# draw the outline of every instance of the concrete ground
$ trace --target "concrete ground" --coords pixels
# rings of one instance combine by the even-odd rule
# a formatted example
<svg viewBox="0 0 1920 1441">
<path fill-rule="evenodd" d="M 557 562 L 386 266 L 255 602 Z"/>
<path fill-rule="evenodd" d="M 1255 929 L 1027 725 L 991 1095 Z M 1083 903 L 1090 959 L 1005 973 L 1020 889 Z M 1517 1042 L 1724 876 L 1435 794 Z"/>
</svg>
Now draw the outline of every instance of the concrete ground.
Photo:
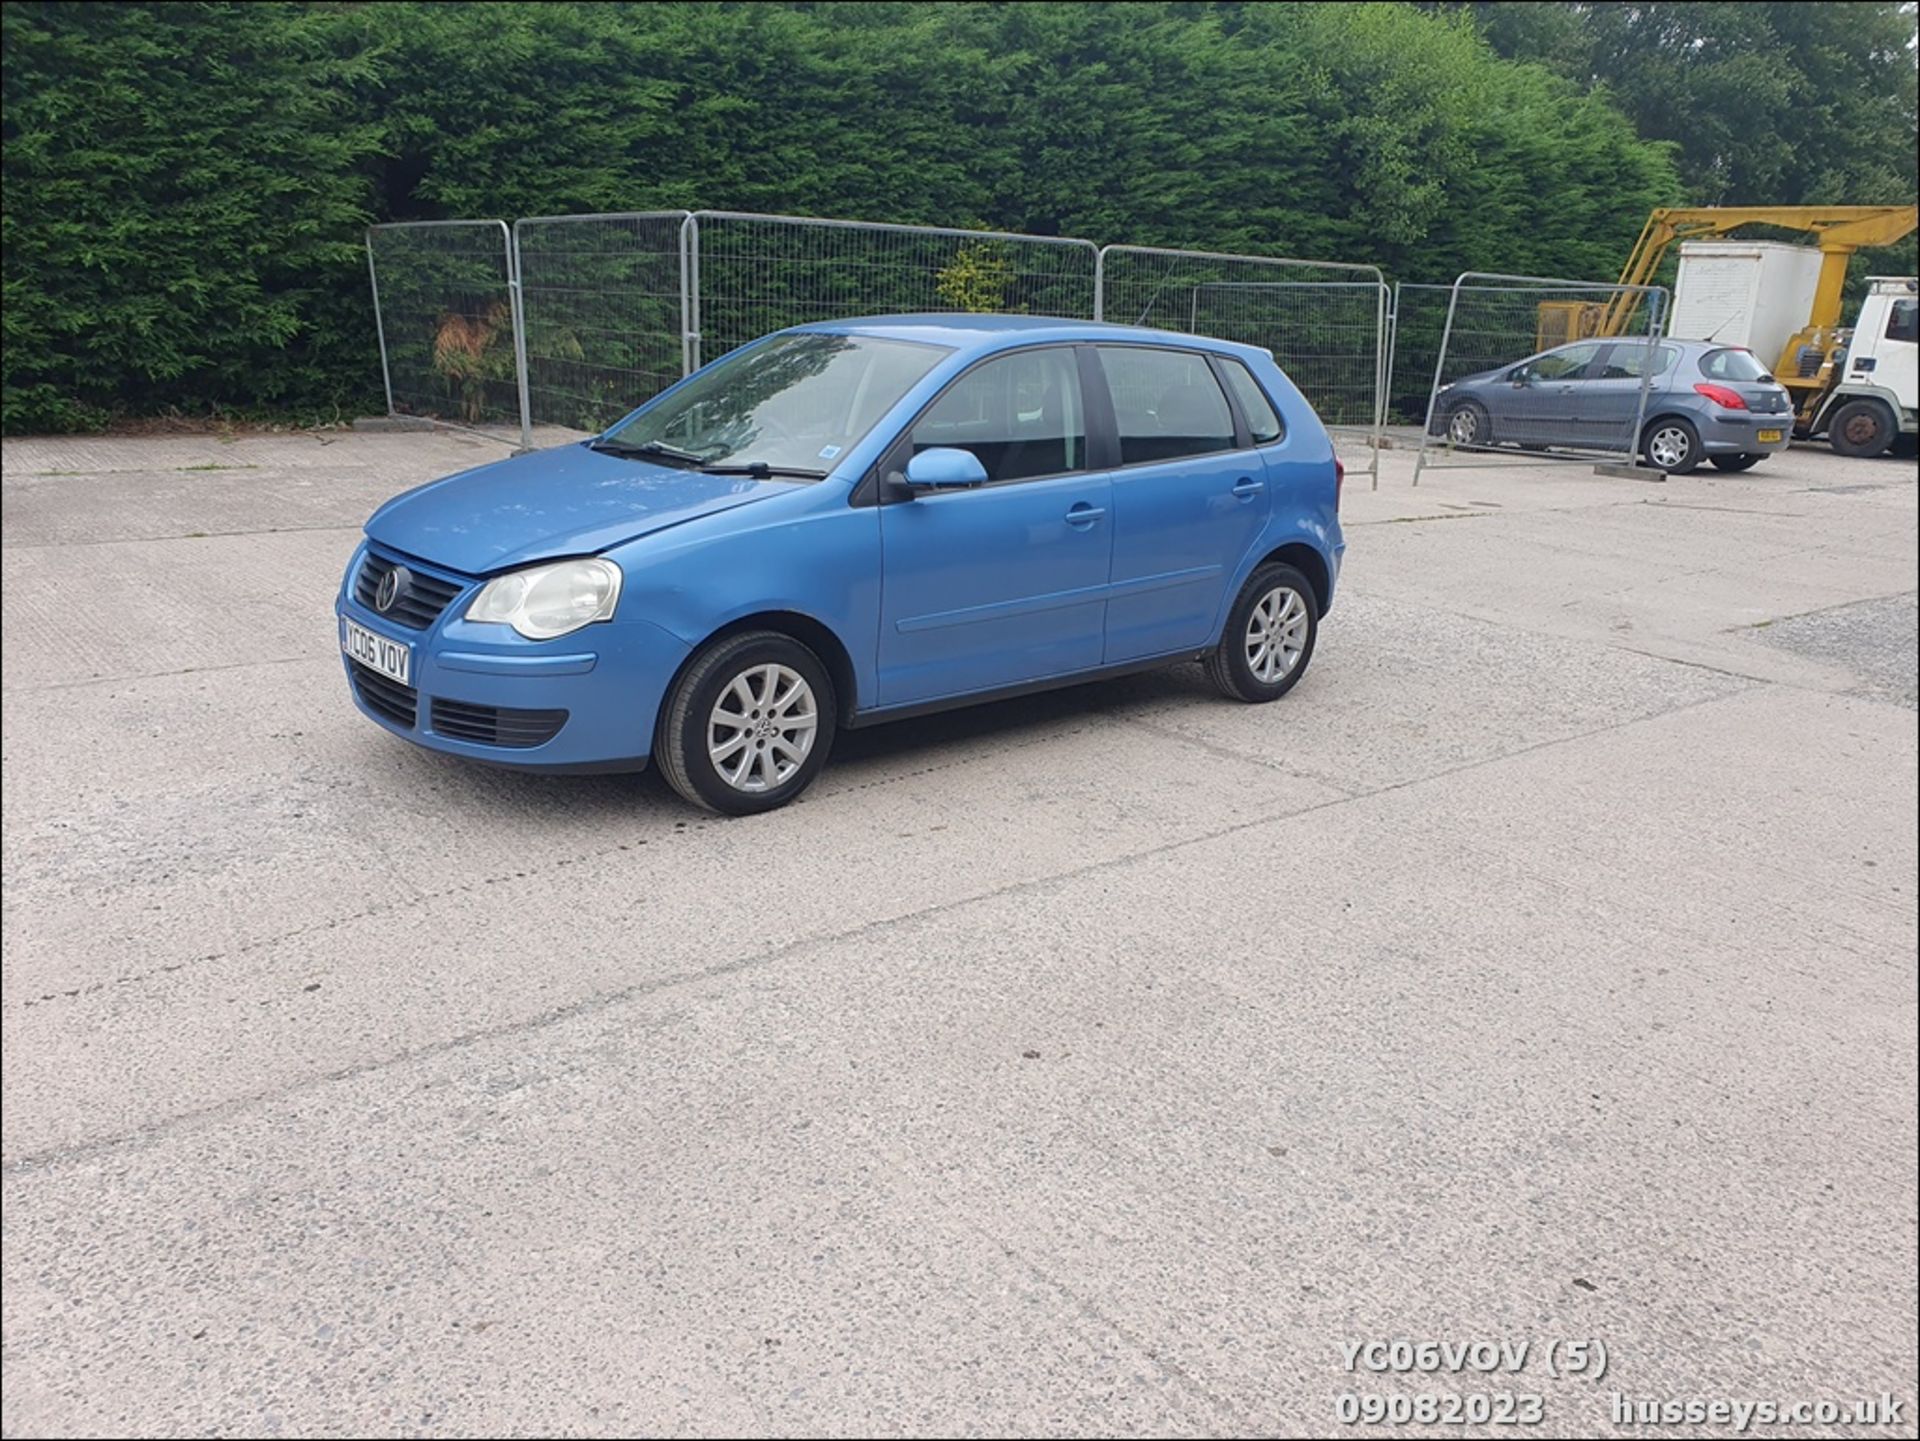
<svg viewBox="0 0 1920 1441">
<path fill-rule="evenodd" d="M 1378 491 L 1348 483 L 1349 567 L 1310 676 L 1277 707 L 1228 705 L 1186 669 L 850 735 L 804 803 L 748 823 L 696 815 L 651 778 L 542 779 L 449 763 L 386 736 L 348 704 L 329 606 L 361 518 L 393 491 L 501 452 L 462 436 L 336 435 L 7 442 L 4 449 L 5 1433 L 1328 1434 L 1342 1400 L 1503 1391 L 1542 1395 L 1542 1424 L 1441 1430 L 1581 1436 L 1616 1431 L 1610 1398 L 1845 1401 L 1892 1392 L 1913 1435 L 1916 1374 L 1916 468 L 1797 449 L 1750 472 L 1646 484 L 1540 463 L 1427 473 L 1389 452 Z M 1491 1376 L 1347 1371 L 1349 1345 L 1392 1340 L 1531 1343 L 1524 1370 Z M 1565 1375 L 1577 1340 L 1605 1345 L 1604 1380 Z"/>
</svg>

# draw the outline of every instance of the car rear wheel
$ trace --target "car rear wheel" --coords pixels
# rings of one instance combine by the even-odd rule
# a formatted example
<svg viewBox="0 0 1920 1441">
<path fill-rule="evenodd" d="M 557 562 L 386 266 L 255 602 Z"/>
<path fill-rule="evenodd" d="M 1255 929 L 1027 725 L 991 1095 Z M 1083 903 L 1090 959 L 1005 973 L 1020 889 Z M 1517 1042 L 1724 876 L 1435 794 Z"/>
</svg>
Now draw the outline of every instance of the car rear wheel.
<svg viewBox="0 0 1920 1441">
<path fill-rule="evenodd" d="M 1483 446 L 1493 443 L 1489 414 L 1479 402 L 1468 400 L 1453 408 L 1448 414 L 1446 434 L 1452 444 L 1463 447 Z"/>
<path fill-rule="evenodd" d="M 1276 562 L 1258 568 L 1243 588 L 1229 615 L 1220 642 L 1202 661 L 1210 681 L 1227 698 L 1253 703 L 1277 700 L 1297 683 L 1310 663 L 1317 635 L 1319 608 L 1312 586 L 1298 570 Z"/>
<path fill-rule="evenodd" d="M 1658 419 L 1646 428 L 1643 441 L 1643 455 L 1648 464 L 1669 474 L 1689 474 L 1697 468 L 1702 458 L 1702 449 L 1698 433 L 1691 423 L 1678 417 Z"/>
<path fill-rule="evenodd" d="M 1728 472 L 1741 472 L 1751 468 L 1765 458 L 1763 454 L 1743 453 L 1736 455 L 1714 456 L 1710 458 L 1711 464 L 1717 469 Z"/>
<path fill-rule="evenodd" d="M 791 637 L 774 631 L 753 631 L 714 641 L 687 666 L 663 706 L 655 749 L 663 775 L 675 791 L 694 805 L 729 815 L 757 814 L 787 804 L 805 790 L 825 763 L 836 731 L 836 699 L 830 676 L 816 655 Z"/>
<path fill-rule="evenodd" d="M 1884 403 L 1871 399 L 1856 399 L 1843 404 L 1835 413 L 1829 425 L 1829 443 L 1837 453 L 1848 456 L 1870 458 L 1882 454 L 1891 446 L 1895 432 L 1893 417 Z"/>
</svg>

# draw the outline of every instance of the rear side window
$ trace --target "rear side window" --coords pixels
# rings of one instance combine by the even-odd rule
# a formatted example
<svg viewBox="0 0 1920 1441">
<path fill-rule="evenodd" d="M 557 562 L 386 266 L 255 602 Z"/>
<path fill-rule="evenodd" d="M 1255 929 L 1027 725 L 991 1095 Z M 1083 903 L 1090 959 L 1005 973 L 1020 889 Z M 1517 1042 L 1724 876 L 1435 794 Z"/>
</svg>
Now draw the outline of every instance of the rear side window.
<svg viewBox="0 0 1920 1441">
<path fill-rule="evenodd" d="M 1266 394 L 1244 364 L 1231 358 L 1221 357 L 1221 365 L 1228 383 L 1246 418 L 1251 438 L 1255 444 L 1265 444 L 1278 439 L 1284 434 L 1284 427 Z"/>
<path fill-rule="evenodd" d="M 1680 353 L 1675 347 L 1663 345 L 1650 347 L 1644 344 L 1634 345 L 1616 345 L 1609 354 L 1597 378 L 1602 379 L 1639 379 L 1646 372 L 1648 359 L 1652 357 L 1652 374 L 1658 376 L 1670 372 Z"/>
<path fill-rule="evenodd" d="M 1234 449 L 1237 443 L 1230 408 L 1206 358 L 1195 353 L 1150 348 L 1098 346 L 1115 411 L 1122 465 L 1142 464 Z"/>
<path fill-rule="evenodd" d="M 990 482 L 1018 480 L 1079 470 L 1086 464 L 1086 431 L 1076 359 L 1071 349 L 1049 348 L 1009 354 L 982 362 L 956 382 L 915 424 L 910 435 L 913 455 L 935 446 L 971 450 L 986 469 Z"/>
<path fill-rule="evenodd" d="M 1768 378 L 1768 371 L 1752 352 L 1742 349 L 1722 349 L 1709 352 L 1700 359 L 1700 371 L 1711 379 L 1737 381 L 1758 381 Z"/>
</svg>

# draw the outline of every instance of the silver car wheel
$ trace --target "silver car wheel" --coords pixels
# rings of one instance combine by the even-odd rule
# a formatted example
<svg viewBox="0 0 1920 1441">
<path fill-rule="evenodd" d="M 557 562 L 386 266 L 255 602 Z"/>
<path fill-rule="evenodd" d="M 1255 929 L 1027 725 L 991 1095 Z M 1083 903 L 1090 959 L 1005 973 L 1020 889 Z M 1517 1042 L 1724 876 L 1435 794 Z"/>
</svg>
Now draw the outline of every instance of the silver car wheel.
<svg viewBox="0 0 1920 1441">
<path fill-rule="evenodd" d="M 1247 662 L 1256 679 L 1270 684 L 1290 673 L 1300 661 L 1308 636 L 1309 612 L 1300 595 L 1289 587 L 1277 587 L 1263 596 L 1252 609 L 1244 639 Z"/>
<path fill-rule="evenodd" d="M 1676 426 L 1663 426 L 1655 431 L 1648 443 L 1648 452 L 1655 465 L 1663 469 L 1672 469 L 1685 462 L 1690 452 L 1692 442 L 1685 431 Z"/>
<path fill-rule="evenodd" d="M 708 754 L 716 772 L 734 790 L 764 794 L 785 785 L 803 765 L 815 742 L 819 718 L 815 694 L 804 677 L 788 666 L 772 663 L 753 666 L 741 672 L 722 690 L 710 714 L 707 732 Z"/>
<path fill-rule="evenodd" d="M 1479 431 L 1478 414 L 1471 406 L 1464 406 L 1454 411 L 1448 422 L 1448 437 L 1455 445 L 1471 445 L 1477 440 Z"/>
</svg>

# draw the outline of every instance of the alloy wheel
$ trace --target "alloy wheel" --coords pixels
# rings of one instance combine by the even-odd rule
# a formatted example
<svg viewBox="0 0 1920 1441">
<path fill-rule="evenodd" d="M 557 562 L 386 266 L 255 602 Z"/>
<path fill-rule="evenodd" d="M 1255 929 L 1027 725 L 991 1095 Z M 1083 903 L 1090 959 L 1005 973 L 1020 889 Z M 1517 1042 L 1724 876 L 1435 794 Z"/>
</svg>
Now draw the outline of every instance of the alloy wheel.
<svg viewBox="0 0 1920 1441">
<path fill-rule="evenodd" d="M 800 673 L 784 665 L 769 662 L 740 672 L 721 692 L 710 713 L 707 729 L 708 754 L 715 770 L 728 787 L 745 792 L 764 793 L 783 787 L 805 763 L 818 733 L 819 713 L 813 689 Z"/>
<path fill-rule="evenodd" d="M 1308 638 L 1309 612 L 1300 595 L 1289 587 L 1278 587 L 1265 594 L 1252 609 L 1244 639 L 1248 667 L 1259 681 L 1270 684 L 1290 673 L 1299 662 Z"/>
</svg>

